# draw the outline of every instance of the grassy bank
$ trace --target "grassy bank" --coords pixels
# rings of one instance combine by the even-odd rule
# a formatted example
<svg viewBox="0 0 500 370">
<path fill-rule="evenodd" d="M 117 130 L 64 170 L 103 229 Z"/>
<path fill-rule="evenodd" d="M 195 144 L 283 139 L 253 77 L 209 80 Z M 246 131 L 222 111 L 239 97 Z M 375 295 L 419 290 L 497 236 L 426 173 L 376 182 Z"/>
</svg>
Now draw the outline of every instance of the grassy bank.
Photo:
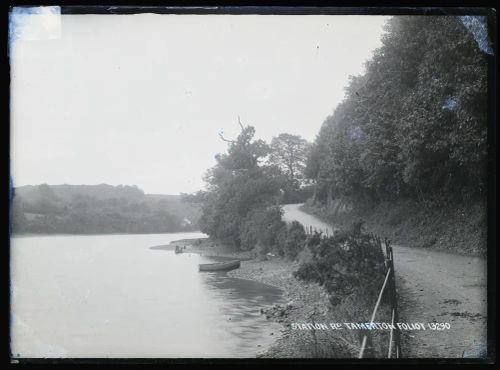
<svg viewBox="0 0 500 370">
<path fill-rule="evenodd" d="M 375 204 L 362 203 L 355 203 L 341 200 L 335 202 L 330 207 L 313 205 L 309 202 L 302 206 L 303 211 L 317 216 L 323 220 L 340 228 L 346 227 L 357 221 L 362 220 L 367 231 L 391 239 L 394 244 L 400 244 L 411 247 L 429 248 L 474 256 L 485 256 L 487 247 L 487 226 L 486 203 L 477 202 L 464 205 L 435 206 L 413 201 L 383 202 Z"/>
<path fill-rule="evenodd" d="M 351 358 L 356 356 L 359 350 L 359 330 L 297 330 L 292 328 L 292 323 L 300 323 L 365 322 L 369 320 L 359 319 L 369 317 L 369 307 L 364 307 L 352 299 L 346 299 L 332 311 L 327 292 L 320 285 L 296 279 L 293 275 L 300 265 L 299 261 L 292 262 L 282 258 L 274 257 L 262 258 L 255 251 L 235 252 L 223 245 L 208 239 L 186 239 L 172 242 L 169 246 L 152 247 L 158 249 L 174 250 L 176 245 L 186 246 L 186 252 L 199 253 L 208 257 L 229 257 L 242 260 L 240 268 L 229 272 L 227 276 L 260 282 L 277 287 L 283 290 L 286 304 L 267 307 L 261 312 L 266 318 L 284 325 L 281 334 L 276 336 L 274 344 L 260 352 L 257 357 L 270 358 Z"/>
</svg>

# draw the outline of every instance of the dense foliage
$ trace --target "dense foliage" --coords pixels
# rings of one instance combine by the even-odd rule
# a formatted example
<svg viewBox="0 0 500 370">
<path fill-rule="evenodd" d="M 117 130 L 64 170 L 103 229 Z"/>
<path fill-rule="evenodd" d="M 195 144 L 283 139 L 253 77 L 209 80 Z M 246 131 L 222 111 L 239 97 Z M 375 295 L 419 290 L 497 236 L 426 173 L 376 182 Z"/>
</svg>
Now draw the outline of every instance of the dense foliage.
<svg viewBox="0 0 500 370">
<path fill-rule="evenodd" d="M 306 174 L 317 182 L 316 200 L 324 201 L 341 196 L 368 197 L 374 200 L 387 200 L 398 198 L 462 200 L 483 195 L 485 191 L 485 163 L 487 136 L 487 54 L 483 52 L 475 37 L 458 17 L 438 16 L 397 16 L 388 21 L 381 47 L 375 51 L 372 59 L 367 62 L 365 75 L 351 78 L 344 100 L 324 122 L 309 155 Z"/>
<path fill-rule="evenodd" d="M 305 246 L 305 242 L 307 237 L 305 230 L 302 224 L 297 221 L 292 221 L 288 227 L 284 241 L 284 255 L 290 260 L 295 260 L 300 252 L 302 251 Z"/>
<path fill-rule="evenodd" d="M 242 245 L 242 249 L 250 250 L 256 247 L 261 254 L 271 252 L 275 252 L 279 254 L 283 254 L 283 237 L 286 231 L 286 224 L 282 219 L 283 212 L 280 206 L 275 205 L 264 208 L 256 208 L 252 209 L 244 220 L 240 233 Z"/>
<path fill-rule="evenodd" d="M 278 198 L 281 185 L 281 174 L 275 167 L 263 165 L 263 161 L 269 153 L 269 147 L 263 140 L 254 140 L 255 131 L 253 127 L 245 126 L 235 141 L 229 141 L 228 153 L 216 155 L 217 164 L 207 172 L 205 179 L 208 191 L 198 194 L 199 199 L 202 204 L 202 215 L 200 220 L 201 230 L 212 237 L 236 248 L 247 248 L 248 244 L 255 241 L 251 226 L 246 224 L 253 223 L 255 210 L 262 210 L 276 203 Z"/>
<path fill-rule="evenodd" d="M 302 264 L 295 273 L 295 277 L 308 281 L 313 281 L 323 285 L 329 294 L 332 305 L 338 304 L 347 296 L 354 294 L 369 302 L 374 302 L 384 278 L 385 269 L 384 264 L 384 255 L 378 241 L 371 235 L 363 232 L 360 224 L 347 231 L 338 232 L 328 238 L 317 232 L 307 239 L 307 246 L 312 253 L 312 260 Z"/>
<path fill-rule="evenodd" d="M 16 188 L 11 210 L 12 228 L 13 233 L 70 233 L 86 234 L 103 233 L 152 233 L 189 231 L 198 229 L 197 221 L 199 217 L 199 211 L 196 206 L 181 202 L 180 196 L 148 195 L 138 188 L 133 186 L 112 186 L 103 184 L 94 186 L 78 185 L 63 185 L 51 186 L 44 184 L 37 186 L 27 186 Z"/>
<path fill-rule="evenodd" d="M 243 126 L 240 122 L 241 132 L 235 140 L 222 139 L 228 142 L 228 152 L 216 156 L 216 165 L 208 171 L 205 177 L 207 190 L 185 198 L 201 203 L 202 213 L 200 220 L 201 230 L 211 236 L 236 249 L 247 250 L 257 248 L 261 254 L 271 252 L 283 255 L 286 230 L 286 224 L 281 219 L 282 211 L 279 205 L 286 199 L 285 194 L 306 194 L 301 188 L 299 179 L 303 178 L 303 165 L 300 158 L 305 158 L 306 142 L 298 136 L 283 134 L 274 139 L 271 146 L 262 140 L 254 139 L 255 129 L 251 126 Z"/>
<path fill-rule="evenodd" d="M 285 177 L 285 185 L 282 201 L 282 203 L 295 203 L 300 202 L 312 195 L 312 187 L 308 187 L 308 182 L 304 174 L 307 162 L 307 158 L 310 148 L 310 143 L 306 140 L 299 136 L 286 133 L 283 133 L 273 138 L 270 144 L 270 149 L 269 162 L 279 168 Z"/>
</svg>

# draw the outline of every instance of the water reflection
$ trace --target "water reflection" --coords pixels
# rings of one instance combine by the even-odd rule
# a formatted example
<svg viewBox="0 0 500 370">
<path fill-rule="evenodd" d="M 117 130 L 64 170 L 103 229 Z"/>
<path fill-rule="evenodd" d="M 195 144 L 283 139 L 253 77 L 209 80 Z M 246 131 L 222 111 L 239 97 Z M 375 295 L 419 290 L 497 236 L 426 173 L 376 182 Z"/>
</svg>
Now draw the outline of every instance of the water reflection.
<svg viewBox="0 0 500 370">
<path fill-rule="evenodd" d="M 150 250 L 151 245 L 166 244 L 173 240 L 197 236 L 193 234 L 164 234 L 158 235 L 54 236 L 13 238 L 11 242 L 12 314 L 12 351 L 22 357 L 252 357 L 274 339 L 281 326 L 268 321 L 260 315 L 260 308 L 283 301 L 280 290 L 263 284 L 227 277 L 225 273 L 198 272 L 198 263 L 214 262 L 209 258 L 189 253 L 175 255 L 174 251 Z"/>
<path fill-rule="evenodd" d="M 240 351 L 246 353 L 249 357 L 257 345 L 264 346 L 268 345 L 273 339 L 273 335 L 277 335 L 280 329 L 280 325 L 268 321 L 260 312 L 261 308 L 273 303 L 283 303 L 282 291 L 274 287 L 251 281 L 233 278 L 228 277 L 225 272 L 213 272 L 209 273 L 204 273 L 205 277 L 203 282 L 206 289 L 219 303 L 218 307 L 220 316 L 224 322 L 225 329 L 232 336 L 241 339 Z"/>
</svg>

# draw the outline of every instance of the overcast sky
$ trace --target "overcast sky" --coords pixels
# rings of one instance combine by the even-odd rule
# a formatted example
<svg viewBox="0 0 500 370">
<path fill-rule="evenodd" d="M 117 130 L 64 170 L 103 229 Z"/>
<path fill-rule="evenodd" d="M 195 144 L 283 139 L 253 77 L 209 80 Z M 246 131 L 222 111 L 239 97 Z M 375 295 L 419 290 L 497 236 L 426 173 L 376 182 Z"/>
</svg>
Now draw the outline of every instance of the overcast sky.
<svg viewBox="0 0 500 370">
<path fill-rule="evenodd" d="M 342 99 L 348 76 L 363 73 L 363 63 L 380 44 L 381 27 L 389 17 L 369 16 L 148 15 L 63 15 L 60 19 L 31 16 L 25 22 L 25 33 L 20 32 L 11 44 L 11 161 L 14 186 L 45 183 L 137 185 L 147 193 L 173 194 L 196 191 L 203 187 L 202 174 L 215 163 L 214 155 L 227 149 L 217 134 L 222 130 L 227 138 L 238 135 L 237 115 L 246 124 L 255 125 L 257 137 L 267 140 L 283 132 L 300 135 L 312 142 L 324 120 Z M 40 23 L 54 31 L 47 36 L 33 31 Z"/>
</svg>

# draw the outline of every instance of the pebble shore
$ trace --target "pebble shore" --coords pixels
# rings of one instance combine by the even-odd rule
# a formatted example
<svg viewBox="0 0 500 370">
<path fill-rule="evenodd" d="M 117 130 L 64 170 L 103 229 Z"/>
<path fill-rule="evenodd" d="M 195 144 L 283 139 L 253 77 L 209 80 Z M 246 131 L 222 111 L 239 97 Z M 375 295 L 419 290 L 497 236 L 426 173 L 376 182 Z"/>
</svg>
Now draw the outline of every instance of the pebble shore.
<svg viewBox="0 0 500 370">
<path fill-rule="evenodd" d="M 333 338 L 320 338 L 309 331 L 299 331 L 291 329 L 291 323 L 299 323 L 317 321 L 327 318 L 329 305 L 328 296 L 322 287 L 314 283 L 307 283 L 296 279 L 292 274 L 299 266 L 297 262 L 293 262 L 277 257 L 269 256 L 264 259 L 259 257 L 251 251 L 241 252 L 235 252 L 224 246 L 215 243 L 209 239 L 186 239 L 172 242 L 170 245 L 151 247 L 155 249 L 175 250 L 175 246 L 185 247 L 185 252 L 196 253 L 209 257 L 227 257 L 241 260 L 241 268 L 230 271 L 226 274 L 231 277 L 255 281 L 273 286 L 283 290 L 283 297 L 287 303 L 283 305 L 276 305 L 265 308 L 261 312 L 268 320 L 272 320 L 283 325 L 280 335 L 277 335 L 273 344 L 259 353 L 256 357 L 273 358 L 299 358 L 316 357 L 318 353 L 314 353 L 318 346 L 318 340 L 331 341 Z M 338 357 L 328 353 L 324 357 Z"/>
</svg>

